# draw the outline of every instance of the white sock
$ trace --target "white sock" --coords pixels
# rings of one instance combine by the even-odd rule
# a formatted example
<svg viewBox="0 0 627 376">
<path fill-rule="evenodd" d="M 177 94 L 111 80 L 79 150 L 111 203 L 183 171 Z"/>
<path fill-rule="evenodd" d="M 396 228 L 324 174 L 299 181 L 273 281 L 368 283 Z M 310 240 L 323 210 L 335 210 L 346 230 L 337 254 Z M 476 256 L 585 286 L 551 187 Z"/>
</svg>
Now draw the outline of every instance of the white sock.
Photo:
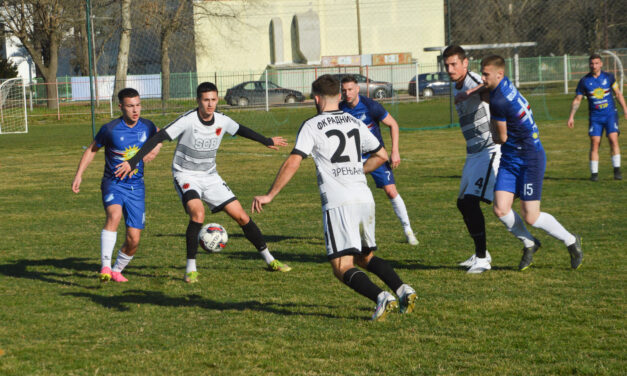
<svg viewBox="0 0 627 376">
<path fill-rule="evenodd" d="M 598 173 L 598 160 L 591 160 L 590 163 L 590 169 L 591 173 L 595 174 Z"/>
<path fill-rule="evenodd" d="M 621 158 L 620 154 L 616 154 L 616 155 L 611 156 L 612 160 L 613 167 L 618 168 L 621 166 Z"/>
<path fill-rule="evenodd" d="M 539 228 L 545 231 L 550 235 L 554 237 L 559 240 L 563 241 L 566 246 L 573 244 L 576 240 L 575 236 L 570 233 L 550 214 L 543 212 L 541 212 L 537 220 L 532 226 L 536 228 Z"/>
<path fill-rule="evenodd" d="M 197 271 L 196 266 L 196 259 L 187 259 L 186 269 L 186 273 Z"/>
<path fill-rule="evenodd" d="M 117 237 L 117 232 L 113 232 L 103 229 L 101 233 L 101 267 L 107 267 L 111 268 L 111 263 L 112 255 L 115 245 Z"/>
<path fill-rule="evenodd" d="M 405 230 L 410 230 L 411 232 L 411 227 L 406 207 L 404 201 L 399 194 L 394 198 L 390 200 L 394 211 L 400 221 L 402 225 Z"/>
<path fill-rule="evenodd" d="M 410 286 L 406 284 L 402 284 L 396 291 L 396 295 L 399 297 L 401 297 L 407 290 L 408 289 L 413 290 Z"/>
<path fill-rule="evenodd" d="M 125 254 L 122 250 L 119 250 L 117 256 L 116 261 L 112 269 L 112 271 L 117 272 L 122 272 L 124 269 L 133 258 L 133 256 L 129 256 Z"/>
<path fill-rule="evenodd" d="M 260 252 L 259 252 L 261 256 L 267 264 L 270 264 L 273 260 L 274 262 L 274 258 L 271 254 L 267 248 Z"/>
<path fill-rule="evenodd" d="M 529 233 L 525 226 L 523 221 L 515 211 L 512 210 L 504 216 L 498 218 L 506 227 L 509 231 L 522 241 L 525 247 L 531 247 L 535 244 L 533 236 Z"/>
</svg>

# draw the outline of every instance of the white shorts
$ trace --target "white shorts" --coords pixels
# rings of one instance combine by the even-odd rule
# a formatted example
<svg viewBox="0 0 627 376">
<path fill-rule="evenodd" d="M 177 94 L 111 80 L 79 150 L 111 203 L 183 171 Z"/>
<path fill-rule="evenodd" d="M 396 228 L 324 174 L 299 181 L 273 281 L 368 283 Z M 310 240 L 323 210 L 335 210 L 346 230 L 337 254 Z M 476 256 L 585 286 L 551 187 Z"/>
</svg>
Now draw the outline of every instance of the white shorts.
<svg viewBox="0 0 627 376">
<path fill-rule="evenodd" d="M 216 173 L 203 175 L 184 173 L 186 172 L 175 172 L 173 175 L 175 188 L 184 205 L 186 204 L 185 194 L 191 191 L 195 191 L 201 200 L 207 203 L 213 214 L 219 212 L 229 203 L 236 200 L 236 197 L 221 177 Z"/>
<path fill-rule="evenodd" d="M 483 201 L 489 203 L 493 202 L 493 191 L 501 155 L 500 148 L 491 148 L 481 152 L 467 155 L 466 161 L 463 169 L 458 199 L 468 195 L 479 197 Z"/>
<path fill-rule="evenodd" d="M 376 249 L 375 234 L 375 203 L 364 203 L 337 207 L 323 211 L 323 221 L 328 260 L 347 255 L 358 255 L 364 253 L 366 254 Z"/>
</svg>

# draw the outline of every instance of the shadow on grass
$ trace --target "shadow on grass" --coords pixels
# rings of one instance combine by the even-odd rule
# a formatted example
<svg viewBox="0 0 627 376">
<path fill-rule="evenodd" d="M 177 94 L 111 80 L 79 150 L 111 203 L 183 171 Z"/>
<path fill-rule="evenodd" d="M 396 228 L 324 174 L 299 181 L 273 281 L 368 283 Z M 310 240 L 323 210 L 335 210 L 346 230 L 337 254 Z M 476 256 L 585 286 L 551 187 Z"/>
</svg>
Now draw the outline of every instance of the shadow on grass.
<svg viewBox="0 0 627 376">
<path fill-rule="evenodd" d="M 441 270 L 445 269 L 452 270 L 466 271 L 468 268 L 462 266 L 456 265 L 431 265 L 425 264 L 418 262 L 399 262 L 392 260 L 388 260 L 394 269 L 401 270 Z M 517 271 L 519 268 L 512 266 L 492 266 L 492 270 L 513 271 Z"/>
<path fill-rule="evenodd" d="M 223 311 L 242 311 L 249 310 L 265 312 L 281 315 L 292 315 L 315 316 L 330 318 L 341 318 L 341 316 L 323 313 L 301 312 L 296 312 L 290 308 L 302 309 L 303 308 L 318 308 L 322 306 L 316 305 L 296 303 L 278 303 L 274 302 L 264 303 L 254 300 L 238 302 L 220 302 L 213 300 L 204 298 L 196 294 L 191 294 L 184 296 L 169 296 L 160 291 L 126 290 L 123 295 L 105 296 L 89 293 L 69 292 L 61 295 L 89 299 L 93 302 L 107 308 L 117 309 L 119 311 L 130 311 L 128 305 L 137 304 L 150 304 L 165 307 L 198 307 L 204 309 Z M 326 308 L 332 309 L 337 307 L 326 306 Z"/>
<path fill-rule="evenodd" d="M 277 243 L 286 240 L 298 240 L 296 239 L 305 240 L 314 240 L 317 238 L 305 237 L 292 236 L 272 235 L 264 235 L 266 242 L 271 243 Z M 152 236 L 159 237 L 179 237 L 184 238 L 186 234 L 182 233 L 172 234 L 167 234 L 156 234 Z M 229 238 L 244 238 L 244 235 L 240 233 L 233 234 L 229 233 Z M 314 242 L 308 242 L 314 244 L 318 244 L 318 241 Z"/>
<path fill-rule="evenodd" d="M 88 261 L 88 258 L 73 258 L 56 259 L 20 260 L 12 263 L 0 265 L 0 274 L 10 277 L 36 280 L 68 286 L 75 286 L 83 288 L 92 289 L 99 288 L 94 286 L 87 286 L 66 280 L 69 277 L 76 277 L 93 279 L 100 266 L 98 263 Z M 47 270 L 53 268 L 56 270 Z"/>
<path fill-rule="evenodd" d="M 589 177 L 558 177 L 544 176 L 544 180 L 566 181 L 588 181 L 589 179 Z"/>
</svg>

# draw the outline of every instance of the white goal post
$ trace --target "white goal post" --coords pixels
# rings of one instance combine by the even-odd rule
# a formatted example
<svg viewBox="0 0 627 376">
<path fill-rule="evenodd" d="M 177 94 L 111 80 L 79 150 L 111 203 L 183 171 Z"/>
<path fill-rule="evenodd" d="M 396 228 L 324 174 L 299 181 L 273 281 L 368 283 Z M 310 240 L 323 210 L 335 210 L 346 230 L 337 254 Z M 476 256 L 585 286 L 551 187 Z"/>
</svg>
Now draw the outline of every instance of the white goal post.
<svg viewBox="0 0 627 376">
<path fill-rule="evenodd" d="M 22 78 L 13 78 L 0 83 L 0 134 L 17 133 L 28 133 L 28 126 L 26 100 L 26 91 Z"/>
</svg>

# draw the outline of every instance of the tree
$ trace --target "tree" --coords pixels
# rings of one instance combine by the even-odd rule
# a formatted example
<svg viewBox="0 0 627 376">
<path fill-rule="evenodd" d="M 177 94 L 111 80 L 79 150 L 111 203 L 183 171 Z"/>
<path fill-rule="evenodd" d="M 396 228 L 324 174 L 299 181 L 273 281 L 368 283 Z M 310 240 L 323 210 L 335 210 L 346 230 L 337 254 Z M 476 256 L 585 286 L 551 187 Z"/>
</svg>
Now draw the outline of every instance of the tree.
<svg viewBox="0 0 627 376">
<path fill-rule="evenodd" d="M 122 31 L 120 35 L 120 40 L 118 52 L 114 88 L 113 93 L 113 97 L 122 89 L 126 86 L 126 80 L 128 69 L 128 58 L 130 49 L 131 33 L 132 28 L 131 19 L 131 4 L 132 0 L 121 0 L 121 7 Z"/>
<path fill-rule="evenodd" d="M 0 57 L 0 79 L 8 79 L 17 77 L 18 73 L 16 66 L 6 59 Z"/>
<path fill-rule="evenodd" d="M 81 2 L 77 0 L 4 0 L 3 5 L 3 10 L 0 14 L 0 21 L 4 24 L 8 34 L 16 36 L 31 56 L 38 72 L 43 77 L 46 84 L 47 104 L 48 108 L 57 108 L 57 91 L 56 78 L 58 67 L 58 55 L 63 36 L 70 28 L 70 23 L 75 11 Z"/>
</svg>

